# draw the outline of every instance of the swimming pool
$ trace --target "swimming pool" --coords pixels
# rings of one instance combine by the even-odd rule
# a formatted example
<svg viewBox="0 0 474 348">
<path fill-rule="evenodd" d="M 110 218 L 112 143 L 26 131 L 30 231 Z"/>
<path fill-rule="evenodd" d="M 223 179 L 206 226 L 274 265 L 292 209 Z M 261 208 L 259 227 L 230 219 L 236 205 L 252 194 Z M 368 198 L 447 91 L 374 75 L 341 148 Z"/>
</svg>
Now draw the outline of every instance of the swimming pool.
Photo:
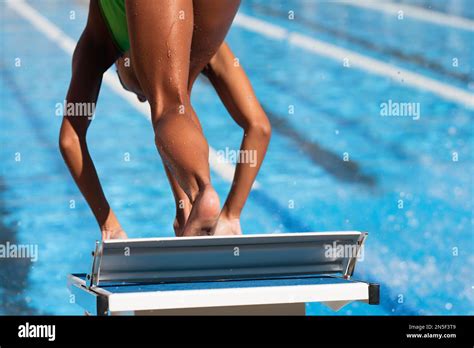
<svg viewBox="0 0 474 348">
<path fill-rule="evenodd" d="M 382 283 L 381 306 L 350 304 L 337 314 L 390 315 L 419 314 L 474 314 L 472 209 L 473 91 L 473 31 L 410 17 L 408 12 L 401 17 L 365 7 L 332 2 L 298 0 L 286 1 L 245 0 L 227 40 L 246 70 L 273 125 L 272 141 L 258 180 L 260 187 L 252 192 L 241 219 L 244 233 L 261 233 L 342 230 L 370 231 L 364 260 L 358 263 L 357 277 Z M 38 259 L 0 259 L 0 314 L 83 314 L 71 301 L 65 284 L 68 272 L 88 272 L 92 245 L 99 236 L 95 221 L 64 165 L 56 144 L 61 119 L 55 115 L 55 106 L 63 101 L 70 77 L 70 57 L 67 44 L 34 27 L 40 15 L 76 42 L 87 17 L 87 6 L 81 1 L 27 1 L 34 15 L 28 19 L 1 2 L 1 106 L 0 241 L 38 246 Z M 173 198 L 153 142 L 153 132 L 144 114 L 104 83 L 88 140 L 105 192 L 130 237 L 172 236 Z M 206 81 L 199 80 L 192 99 L 209 142 L 215 150 L 238 149 L 242 135 Z M 474 15 L 468 1 L 403 1 L 474 21 Z M 408 116 L 384 115 L 381 106 L 412 102 L 414 107 Z M 214 165 L 212 180 L 223 201 L 229 187 L 227 177 Z M 334 313 L 317 303 L 309 307 L 310 314 L 323 315 Z"/>
</svg>

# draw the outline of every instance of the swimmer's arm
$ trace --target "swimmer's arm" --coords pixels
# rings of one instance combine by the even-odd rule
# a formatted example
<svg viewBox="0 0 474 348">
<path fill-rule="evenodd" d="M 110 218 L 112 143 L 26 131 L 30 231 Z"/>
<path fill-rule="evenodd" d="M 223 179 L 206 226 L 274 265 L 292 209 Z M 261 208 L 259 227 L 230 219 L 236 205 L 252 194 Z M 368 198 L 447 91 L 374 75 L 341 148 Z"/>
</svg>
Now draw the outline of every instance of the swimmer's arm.
<svg viewBox="0 0 474 348">
<path fill-rule="evenodd" d="M 94 214 L 103 234 L 108 233 L 106 237 L 110 237 L 110 231 L 117 231 L 120 226 L 104 195 L 96 170 L 88 149 L 86 138 L 87 130 L 93 116 L 83 108 L 79 108 L 76 113 L 68 113 L 64 115 L 60 131 L 59 144 L 60 150 L 73 178 Z M 66 99 L 69 105 L 87 105 L 91 111 L 95 108 L 102 80 L 102 74 L 109 67 L 109 62 L 113 62 L 112 57 L 107 60 L 107 56 L 113 55 L 96 43 L 91 37 L 90 31 L 85 30 L 78 43 L 73 56 L 72 75 Z"/>
<path fill-rule="evenodd" d="M 257 99 L 250 82 L 240 64 L 234 64 L 236 58 L 225 42 L 212 59 L 204 72 L 216 90 L 220 98 L 234 120 L 244 131 L 244 136 L 240 147 L 241 153 L 247 154 L 247 159 L 252 163 L 238 163 L 236 169 L 231 189 L 224 205 L 221 215 L 230 219 L 239 218 L 264 158 L 271 136 L 271 125 L 263 109 Z"/>
</svg>

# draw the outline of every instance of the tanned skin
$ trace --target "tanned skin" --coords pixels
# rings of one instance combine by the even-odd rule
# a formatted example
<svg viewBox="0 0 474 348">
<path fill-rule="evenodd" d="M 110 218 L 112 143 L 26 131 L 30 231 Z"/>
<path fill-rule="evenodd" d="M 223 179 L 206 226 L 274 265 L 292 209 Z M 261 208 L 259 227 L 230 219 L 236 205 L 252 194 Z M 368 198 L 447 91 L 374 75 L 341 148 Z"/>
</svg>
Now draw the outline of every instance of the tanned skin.
<svg viewBox="0 0 474 348">
<path fill-rule="evenodd" d="M 240 215 L 264 158 L 271 135 L 271 126 L 265 113 L 258 101 L 248 78 L 243 69 L 227 44 L 223 43 L 202 72 L 210 81 L 235 122 L 244 130 L 240 151 L 253 151 L 257 154 L 255 163 L 238 162 L 230 192 L 221 212 L 217 223 L 213 231 L 213 235 L 236 234 L 241 234 L 240 221 Z M 174 224 L 174 229 L 177 236 L 181 236 L 183 229 L 192 206 L 185 193 L 167 169 L 167 174 L 174 194 L 176 206 L 176 218 Z M 129 54 L 125 53 L 116 63 L 117 70 L 121 81 L 124 88 L 136 94 L 138 99 L 142 102 L 146 101 L 131 64 Z M 189 95 L 193 86 L 189 85 Z M 195 120 L 198 125 L 199 121 L 196 116 Z"/>
<path fill-rule="evenodd" d="M 155 135 L 155 142 L 164 164 L 176 202 L 175 232 L 177 236 L 240 234 L 240 215 L 251 188 L 265 155 L 271 131 L 267 117 L 257 100 L 245 72 L 235 61 L 232 52 L 223 41 L 239 5 L 239 0 L 199 0 L 126 1 L 126 7 L 131 47 L 129 54 L 132 64 L 127 70 L 122 61 L 127 55 L 123 55 L 115 47 L 98 8 L 97 0 L 91 0 L 88 21 L 74 53 L 72 77 L 67 97 L 67 102 L 96 103 L 103 74 L 116 60 L 122 84 L 129 90 L 136 93 L 140 101 L 149 101 Z M 221 211 L 219 205 L 219 199 L 210 182 L 207 141 L 204 137 L 199 121 L 190 103 L 190 94 L 195 80 L 201 72 L 206 74 L 233 118 L 245 130 L 241 149 L 257 151 L 257 164 L 238 163 L 231 190 Z M 127 237 L 104 195 L 93 163 L 87 148 L 86 135 L 90 120 L 90 115 L 75 115 L 64 117 L 60 135 L 60 149 L 73 177 L 92 210 L 100 227 L 103 239 Z M 178 20 L 178 13 L 185 14 L 185 19 Z"/>
</svg>

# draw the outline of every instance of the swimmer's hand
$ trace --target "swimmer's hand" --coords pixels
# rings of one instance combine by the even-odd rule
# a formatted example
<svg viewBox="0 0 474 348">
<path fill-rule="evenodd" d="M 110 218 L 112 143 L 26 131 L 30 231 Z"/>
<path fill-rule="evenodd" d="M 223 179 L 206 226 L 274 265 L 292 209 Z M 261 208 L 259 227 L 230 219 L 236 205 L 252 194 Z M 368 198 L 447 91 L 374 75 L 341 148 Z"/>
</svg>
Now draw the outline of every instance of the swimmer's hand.
<svg viewBox="0 0 474 348">
<path fill-rule="evenodd" d="M 224 213 L 221 213 L 218 219 L 216 226 L 215 226 L 213 231 L 213 235 L 217 236 L 222 235 L 241 235 L 242 233 L 240 223 L 240 219 L 238 218 L 233 218 L 228 216 Z"/>
<path fill-rule="evenodd" d="M 124 230 L 121 228 L 117 228 L 113 229 L 102 229 L 101 232 L 102 236 L 102 240 L 117 239 L 127 239 L 128 237 Z"/>
</svg>

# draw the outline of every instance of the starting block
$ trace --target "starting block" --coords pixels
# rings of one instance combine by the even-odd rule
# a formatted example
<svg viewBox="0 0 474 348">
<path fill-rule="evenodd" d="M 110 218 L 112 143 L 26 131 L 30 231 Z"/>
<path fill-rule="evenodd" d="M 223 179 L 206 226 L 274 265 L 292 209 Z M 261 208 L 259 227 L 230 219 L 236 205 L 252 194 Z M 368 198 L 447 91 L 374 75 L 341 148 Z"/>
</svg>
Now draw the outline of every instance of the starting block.
<svg viewBox="0 0 474 348">
<path fill-rule="evenodd" d="M 321 232 L 208 237 L 155 238 L 140 239 L 110 240 L 96 243 L 90 274 L 78 273 L 68 275 L 68 287 L 78 305 L 91 315 L 305 315 L 305 303 L 321 302 L 336 310 L 353 301 L 359 301 L 374 304 L 379 304 L 379 285 L 352 279 L 356 262 L 367 236 L 365 232 L 345 231 L 341 232 Z"/>
</svg>

